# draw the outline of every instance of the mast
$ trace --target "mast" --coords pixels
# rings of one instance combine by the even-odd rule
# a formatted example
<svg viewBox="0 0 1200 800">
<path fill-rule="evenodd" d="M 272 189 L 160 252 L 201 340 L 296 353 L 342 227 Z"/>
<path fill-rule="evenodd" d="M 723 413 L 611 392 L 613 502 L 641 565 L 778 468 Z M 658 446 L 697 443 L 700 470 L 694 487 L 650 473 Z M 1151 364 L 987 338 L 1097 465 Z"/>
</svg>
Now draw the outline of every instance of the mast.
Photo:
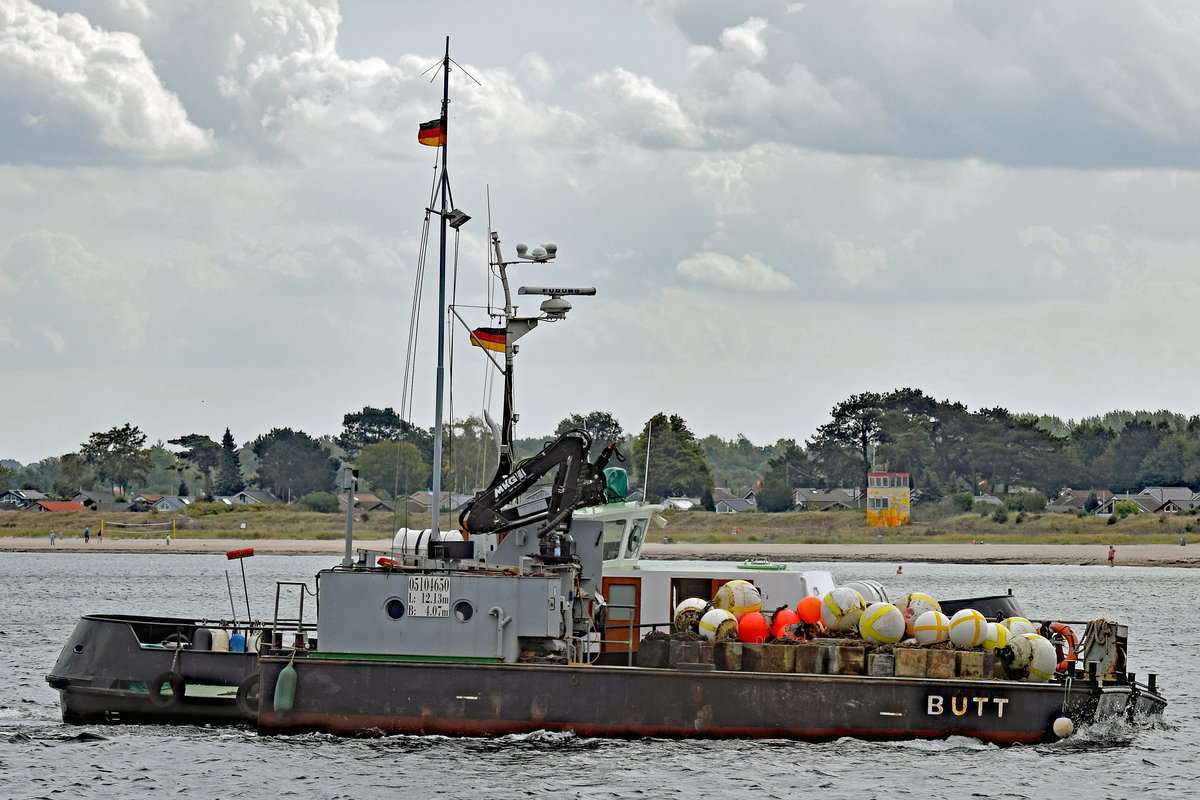
<svg viewBox="0 0 1200 800">
<path fill-rule="evenodd" d="M 443 410 L 444 404 L 446 314 L 446 247 L 448 218 L 448 180 L 447 161 L 449 85 L 450 62 L 449 51 L 449 39 L 447 35 L 443 63 L 444 86 L 441 114 L 442 137 L 441 141 L 440 213 L 439 294 L 437 322 L 438 326 L 438 348 L 435 387 L 436 391 L 432 476 L 432 514 L 430 544 L 439 540 L 441 495 Z"/>
</svg>

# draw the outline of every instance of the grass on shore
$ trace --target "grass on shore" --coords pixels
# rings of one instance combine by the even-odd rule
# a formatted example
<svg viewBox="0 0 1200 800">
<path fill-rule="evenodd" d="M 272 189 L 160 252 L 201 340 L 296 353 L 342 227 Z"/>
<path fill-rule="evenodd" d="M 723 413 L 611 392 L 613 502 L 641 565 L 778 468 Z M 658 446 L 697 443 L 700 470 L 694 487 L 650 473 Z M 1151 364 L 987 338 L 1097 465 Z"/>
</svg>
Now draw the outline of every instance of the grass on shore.
<svg viewBox="0 0 1200 800">
<path fill-rule="evenodd" d="M 1110 525 L 1106 517 L 1045 514 L 1010 515 L 1005 523 L 996 522 L 991 516 L 972 512 L 938 519 L 922 519 L 919 513 L 911 525 L 890 529 L 870 528 L 862 511 L 719 514 L 704 511 L 664 512 L 668 526 L 650 531 L 652 541 L 661 536 L 683 543 L 760 542 L 814 544 L 871 544 L 881 535 L 886 543 L 967 543 L 983 541 L 1001 544 L 1174 544 L 1190 536 L 1200 523 L 1193 514 L 1144 514 L 1131 516 Z M 86 526 L 95 536 L 104 520 L 105 537 L 120 538 L 162 538 L 168 526 L 146 526 L 174 521 L 177 538 L 248 539 L 341 539 L 345 533 L 345 515 L 310 512 L 294 507 L 247 507 L 242 510 L 196 516 L 152 513 L 40 512 L 0 512 L 0 536 L 47 537 L 51 531 L 72 536 L 81 535 Z M 354 531 L 357 539 L 387 539 L 407 521 L 385 513 L 355 514 Z M 430 524 L 428 517 L 408 519 L 407 527 L 422 528 Z M 443 530 L 457 525 L 448 514 L 442 517 Z"/>
</svg>

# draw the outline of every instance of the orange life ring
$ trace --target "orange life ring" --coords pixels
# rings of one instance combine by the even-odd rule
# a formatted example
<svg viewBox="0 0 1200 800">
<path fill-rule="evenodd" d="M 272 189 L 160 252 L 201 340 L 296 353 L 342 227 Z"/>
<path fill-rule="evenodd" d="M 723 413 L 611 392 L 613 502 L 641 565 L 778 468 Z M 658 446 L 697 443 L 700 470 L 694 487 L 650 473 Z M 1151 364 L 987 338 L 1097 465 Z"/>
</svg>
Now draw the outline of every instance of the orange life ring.
<svg viewBox="0 0 1200 800">
<path fill-rule="evenodd" d="M 1055 622 L 1050 624 L 1052 636 L 1051 640 L 1054 644 L 1059 663 L 1056 672 L 1065 673 L 1071 669 L 1071 665 L 1077 660 L 1076 650 L 1078 646 L 1078 640 L 1072 628 L 1064 623 Z"/>
</svg>

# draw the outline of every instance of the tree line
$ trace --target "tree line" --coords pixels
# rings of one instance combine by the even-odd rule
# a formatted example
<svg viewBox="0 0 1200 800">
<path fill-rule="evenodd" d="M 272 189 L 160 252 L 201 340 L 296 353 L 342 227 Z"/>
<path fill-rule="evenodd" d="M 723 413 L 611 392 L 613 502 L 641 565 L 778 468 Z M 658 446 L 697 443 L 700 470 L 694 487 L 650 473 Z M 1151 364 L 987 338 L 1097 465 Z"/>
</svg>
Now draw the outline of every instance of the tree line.
<svg viewBox="0 0 1200 800">
<path fill-rule="evenodd" d="M 631 479 L 652 501 L 671 496 L 699 497 L 711 509 L 713 488 L 723 485 L 739 496 L 755 489 L 761 511 L 788 509 L 794 488 L 865 487 L 869 470 L 909 473 L 926 501 L 985 487 L 1000 494 L 1014 487 L 1034 489 L 1051 498 L 1066 486 L 1134 492 L 1148 485 L 1185 485 L 1200 490 L 1200 419 L 1163 411 L 1116 411 L 1076 423 L 1045 415 L 1017 414 L 1000 407 L 971 411 L 960 403 L 937 400 L 916 389 L 904 388 L 885 393 L 863 392 L 834 405 L 828 420 L 806 442 L 783 438 L 770 445 L 756 445 L 745 438 L 697 437 L 679 414 L 656 413 L 635 433 L 625 431 L 611 414 L 601 411 L 572 414 L 561 421 L 551 436 L 517 440 L 517 458 L 533 454 L 549 440 L 571 428 L 585 428 L 595 441 L 592 457 L 611 441 L 617 441 Z M 323 510 L 336 510 L 340 468 L 351 465 L 359 471 L 361 488 L 388 499 L 430 489 L 434 432 L 402 420 L 393 409 L 368 407 L 345 415 L 339 436 L 315 438 L 290 428 L 275 428 L 239 448 L 228 428 L 219 442 L 203 434 L 189 433 L 151 447 L 138 427 L 128 424 L 92 434 L 77 451 L 22 467 L 0 466 L 0 488 L 29 488 L 62 497 L 103 486 L 126 495 L 148 491 L 209 496 L 233 495 L 247 487 L 269 491 L 284 500 L 302 499 Z M 442 476 L 443 491 L 467 495 L 487 485 L 497 466 L 496 446 L 488 426 L 475 416 L 445 425 Z"/>
</svg>

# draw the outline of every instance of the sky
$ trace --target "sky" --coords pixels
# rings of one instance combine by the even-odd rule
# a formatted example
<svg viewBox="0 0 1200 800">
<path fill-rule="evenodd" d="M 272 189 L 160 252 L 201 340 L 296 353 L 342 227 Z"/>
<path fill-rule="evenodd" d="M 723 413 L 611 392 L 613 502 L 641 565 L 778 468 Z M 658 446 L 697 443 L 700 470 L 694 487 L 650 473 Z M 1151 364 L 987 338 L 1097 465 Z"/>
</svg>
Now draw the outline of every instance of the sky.
<svg viewBox="0 0 1200 800">
<path fill-rule="evenodd" d="M 417 125 L 439 115 L 442 86 L 436 67 L 450 38 L 449 172 L 455 205 L 472 216 L 458 243 L 456 307 L 470 326 L 486 324 L 488 219 L 509 259 L 517 242 L 558 244 L 555 262 L 512 267 L 514 284 L 596 286 L 561 322 L 543 325 L 521 341 L 516 373 L 519 436 L 546 436 L 568 414 L 607 411 L 634 432 L 658 411 L 682 416 L 697 436 L 746 437 L 756 444 L 811 437 L 836 404 L 856 393 L 914 387 L 938 399 L 1078 420 L 1115 409 L 1200 412 L 1200 40 L 1200 8 L 1184 0 L 1039 2 L 610 0 L 589 4 L 285 0 L 154 2 L 150 0 L 0 0 L 0 458 L 26 463 L 75 451 L 93 433 L 131 422 L 156 443 L 194 432 L 245 443 L 277 427 L 337 435 L 345 413 L 390 405 L 426 428 L 432 424 L 436 336 L 436 252 L 421 256 L 436 150 L 416 143 Z M 453 417 L 499 412 L 500 393 L 459 323 L 453 323 Z M 409 318 L 422 262 L 421 326 L 413 377 L 405 391 Z"/>
</svg>

